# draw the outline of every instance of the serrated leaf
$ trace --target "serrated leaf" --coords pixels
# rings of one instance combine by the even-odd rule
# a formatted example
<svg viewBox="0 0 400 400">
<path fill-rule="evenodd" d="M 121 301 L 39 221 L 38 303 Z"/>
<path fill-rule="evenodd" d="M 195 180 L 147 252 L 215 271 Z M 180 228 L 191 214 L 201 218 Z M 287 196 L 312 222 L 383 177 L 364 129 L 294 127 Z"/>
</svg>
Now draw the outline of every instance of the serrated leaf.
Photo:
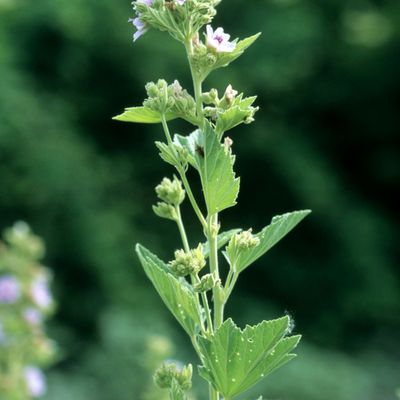
<svg viewBox="0 0 400 400">
<path fill-rule="evenodd" d="M 239 192 L 240 180 L 236 178 L 233 170 L 234 156 L 221 144 L 218 136 L 207 120 L 203 131 L 197 130 L 186 137 L 175 135 L 174 140 L 175 144 L 184 148 L 188 151 L 189 157 L 189 163 L 199 172 L 207 208 L 209 214 L 212 215 L 225 209 L 236 205 L 236 200 Z"/>
<path fill-rule="evenodd" d="M 216 125 L 216 131 L 220 137 L 222 133 L 231 129 L 244 122 L 245 119 L 248 115 L 248 110 L 240 108 L 239 106 L 234 106 L 225 111 L 221 114 L 218 117 Z"/>
<path fill-rule="evenodd" d="M 246 49 L 252 45 L 258 38 L 262 34 L 260 33 L 254 35 L 237 42 L 235 49 L 229 53 L 219 53 L 218 58 L 216 62 L 211 69 L 215 69 L 227 66 L 232 62 L 242 55 Z"/>
<path fill-rule="evenodd" d="M 234 262 L 235 266 L 235 270 L 238 274 L 263 255 L 284 237 L 309 214 L 312 212 L 309 210 L 303 210 L 284 214 L 273 218 L 270 225 L 254 236 L 259 237 L 260 243 L 258 246 L 248 249 L 242 250 Z"/>
<path fill-rule="evenodd" d="M 233 235 L 240 232 L 242 230 L 240 229 L 233 229 L 228 231 L 220 233 L 217 237 L 217 246 L 219 250 L 221 248 L 228 243 Z M 204 244 L 203 242 L 203 253 L 206 258 L 209 256 L 209 242 L 205 242 Z"/>
<path fill-rule="evenodd" d="M 216 124 L 215 130 L 220 137 L 225 131 L 232 129 L 240 124 L 245 122 L 248 117 L 252 117 L 258 108 L 251 107 L 257 97 L 255 96 L 242 99 L 243 94 L 240 94 L 235 100 L 232 106 L 228 109 L 219 115 Z"/>
<path fill-rule="evenodd" d="M 136 107 L 126 108 L 124 112 L 117 116 L 113 117 L 113 121 L 114 120 L 125 122 L 140 123 L 150 124 L 161 123 L 161 114 L 158 112 L 151 109 L 147 107 L 141 106 L 143 107 Z M 167 121 L 172 120 L 178 118 L 177 116 L 172 113 L 166 113 L 165 117 Z"/>
<path fill-rule="evenodd" d="M 254 385 L 260 380 L 296 356 L 290 353 L 298 344 L 300 336 L 285 337 L 289 329 L 290 320 L 288 316 L 278 319 L 264 322 L 255 326 L 248 326 L 243 330 L 238 328 L 231 319 L 226 320 L 211 338 L 207 339 L 199 337 L 198 341 L 202 356 L 203 365 L 200 369 L 200 375 L 208 381 L 212 383 L 215 388 L 226 397 L 231 398 L 245 391 Z"/>
<path fill-rule="evenodd" d="M 200 174 L 204 195 L 209 215 L 213 215 L 223 210 L 236 205 L 236 200 L 239 192 L 240 180 L 236 178 L 233 170 L 234 158 L 230 152 L 221 144 L 217 135 L 209 123 L 207 122 L 200 136 L 198 145 L 201 151 L 196 151 L 195 158 Z"/>
<path fill-rule="evenodd" d="M 179 280 L 169 272 L 168 266 L 148 250 L 139 244 L 135 248 L 146 274 L 153 284 L 162 299 L 168 308 L 191 338 L 197 333 L 201 322 L 200 312 L 197 306 L 195 293 L 185 281 Z"/>
</svg>

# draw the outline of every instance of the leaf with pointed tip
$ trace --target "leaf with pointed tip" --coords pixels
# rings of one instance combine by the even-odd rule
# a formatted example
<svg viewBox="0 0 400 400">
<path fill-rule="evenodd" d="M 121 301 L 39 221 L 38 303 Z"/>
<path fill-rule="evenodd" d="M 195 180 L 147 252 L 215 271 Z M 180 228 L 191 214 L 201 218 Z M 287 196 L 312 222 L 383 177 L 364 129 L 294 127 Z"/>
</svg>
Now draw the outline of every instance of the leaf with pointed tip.
<svg viewBox="0 0 400 400">
<path fill-rule="evenodd" d="M 255 261 L 262 256 L 284 237 L 309 214 L 312 212 L 309 210 L 303 210 L 284 214 L 273 218 L 270 225 L 263 229 L 262 231 L 255 235 L 260 241 L 259 245 L 255 247 L 243 250 L 240 253 L 235 260 L 230 260 L 231 264 L 235 266 L 235 270 L 238 274 L 245 269 Z"/>
<path fill-rule="evenodd" d="M 225 397 L 231 398 L 245 391 L 254 385 L 260 380 L 296 356 L 290 353 L 297 345 L 301 337 L 297 336 L 285 337 L 289 330 L 290 320 L 288 316 L 279 319 L 263 322 L 255 326 L 248 326 L 243 330 L 237 327 L 231 319 L 226 320 L 209 339 L 199 337 L 198 342 L 202 357 L 203 365 L 200 369 L 200 375 L 214 386 Z"/>
<path fill-rule="evenodd" d="M 143 107 L 136 107 L 126 108 L 124 112 L 117 116 L 113 117 L 114 120 L 125 122 L 140 123 L 150 124 L 161 123 L 162 119 L 160 113 L 151 109 L 147 107 L 141 106 Z M 167 121 L 172 120 L 178 118 L 177 116 L 172 113 L 167 113 L 165 117 Z"/>
<path fill-rule="evenodd" d="M 220 142 L 216 133 L 208 122 L 206 122 L 204 129 L 199 136 L 199 141 L 198 145 L 201 150 L 196 152 L 195 157 L 196 162 L 199 171 L 208 212 L 209 216 L 222 211 L 235 205 L 239 191 L 240 183 L 239 178 L 236 178 L 233 169 L 235 158 Z"/>
<path fill-rule="evenodd" d="M 258 33 L 254 35 L 237 42 L 235 48 L 232 52 L 218 53 L 218 57 L 216 63 L 212 67 L 213 70 L 219 68 L 227 66 L 241 56 L 247 48 L 248 48 L 257 40 L 261 33 Z"/>
<path fill-rule="evenodd" d="M 218 250 L 228 243 L 233 235 L 240 232 L 242 230 L 240 229 L 233 229 L 226 232 L 224 232 L 220 233 L 217 237 L 217 244 Z M 203 242 L 203 253 L 206 258 L 209 256 L 209 242 L 205 242 L 204 244 Z"/>
<path fill-rule="evenodd" d="M 201 321 L 200 312 L 198 308 L 195 295 L 193 291 L 186 281 L 179 280 L 169 272 L 168 266 L 152 253 L 139 244 L 135 248 L 146 274 L 153 284 L 162 299 L 168 308 L 178 321 L 189 336 L 193 337 L 198 331 Z"/>
<path fill-rule="evenodd" d="M 209 122 L 207 120 L 203 131 L 199 130 L 194 131 L 189 136 L 185 137 L 179 135 L 175 135 L 174 140 L 175 144 L 186 149 L 189 155 L 189 163 L 199 172 L 207 208 L 209 215 L 212 215 L 232 206 L 236 205 L 236 200 L 239 192 L 240 180 L 236 178 L 233 169 L 235 158 L 220 142 L 219 138 Z"/>
<path fill-rule="evenodd" d="M 246 122 L 248 118 L 253 118 L 254 115 L 258 108 L 252 106 L 257 97 L 255 96 L 243 99 L 242 98 L 242 94 L 236 98 L 232 106 L 219 115 L 216 124 L 215 132 L 220 136 L 225 132 L 241 124 Z"/>
</svg>

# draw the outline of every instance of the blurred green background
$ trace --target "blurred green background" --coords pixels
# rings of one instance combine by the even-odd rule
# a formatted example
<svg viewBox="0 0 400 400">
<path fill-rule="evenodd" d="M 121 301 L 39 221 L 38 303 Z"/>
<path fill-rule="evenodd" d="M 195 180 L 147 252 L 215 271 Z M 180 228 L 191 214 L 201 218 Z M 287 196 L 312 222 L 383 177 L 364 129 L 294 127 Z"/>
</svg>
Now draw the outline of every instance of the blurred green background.
<svg viewBox="0 0 400 400">
<path fill-rule="evenodd" d="M 296 331 L 305 334 L 298 359 L 260 384 L 246 399 L 262 394 L 268 399 L 297 400 L 393 400 L 400 383 L 400 290 L 398 209 L 400 98 L 400 2 L 396 0 L 224 0 L 214 25 L 221 25 L 236 38 L 262 31 L 263 35 L 246 54 L 229 68 L 216 72 L 207 82 L 206 89 L 215 86 L 222 92 L 229 83 L 247 95 L 258 94 L 261 109 L 254 124 L 237 128 L 231 133 L 242 183 L 239 206 L 222 214 L 224 229 L 237 227 L 261 229 L 275 214 L 309 207 L 315 212 L 293 233 L 244 274 L 227 312 L 242 325 L 289 313 L 296 319 Z M 46 263 L 54 270 L 58 313 L 49 330 L 62 349 L 62 360 L 49 374 L 49 400 L 161 400 L 165 394 L 151 390 L 151 370 L 164 356 L 190 361 L 195 359 L 187 339 L 159 300 L 134 256 L 133 245 L 139 241 L 168 261 L 180 240 L 171 223 L 157 219 L 150 210 L 155 200 L 154 185 L 174 172 L 160 160 L 153 143 L 163 137 L 159 127 L 124 124 L 110 120 L 124 108 L 142 103 L 145 82 L 163 77 L 169 81 L 177 78 L 188 88 L 190 81 L 183 49 L 163 33 L 150 32 L 133 46 L 128 17 L 132 16 L 130 0 L 0 0 L 0 225 L 3 229 L 17 220 L 25 220 L 45 239 L 48 249 Z M 188 207 L 183 209 L 193 242 L 201 234 Z M 205 400 L 205 386 L 196 380 L 196 399 Z M 175 122 L 172 130 L 187 134 L 189 126 Z"/>
</svg>

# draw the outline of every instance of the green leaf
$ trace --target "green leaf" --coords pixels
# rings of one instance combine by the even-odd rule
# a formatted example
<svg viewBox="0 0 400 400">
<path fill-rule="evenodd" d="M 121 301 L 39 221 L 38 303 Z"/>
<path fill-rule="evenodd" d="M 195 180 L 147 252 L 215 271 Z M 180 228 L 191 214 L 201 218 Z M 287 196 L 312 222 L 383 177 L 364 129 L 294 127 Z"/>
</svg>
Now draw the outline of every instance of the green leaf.
<svg viewBox="0 0 400 400">
<path fill-rule="evenodd" d="M 273 218 L 270 225 L 254 236 L 259 237 L 260 243 L 258 246 L 246 250 L 242 250 L 236 259 L 237 260 L 229 260 L 235 266 L 235 270 L 238 274 L 255 261 L 262 256 L 284 237 L 309 214 L 312 212 L 309 210 L 303 210 L 284 214 Z"/>
<path fill-rule="evenodd" d="M 204 129 L 199 136 L 198 148 L 202 150 L 196 150 L 195 158 L 200 174 L 204 195 L 209 215 L 213 215 L 223 210 L 236 205 L 236 200 L 239 192 L 240 180 L 236 178 L 233 170 L 234 156 L 221 144 L 217 135 L 209 123 L 207 122 Z"/>
<path fill-rule="evenodd" d="M 187 397 L 177 381 L 175 380 L 177 379 L 173 379 L 170 391 L 170 400 L 187 400 Z"/>
<path fill-rule="evenodd" d="M 218 57 L 216 62 L 211 69 L 215 69 L 227 66 L 232 62 L 242 55 L 246 49 L 252 45 L 258 38 L 262 34 L 260 33 L 257 34 L 242 40 L 237 43 L 235 48 L 232 52 L 228 53 L 218 53 Z"/>
<path fill-rule="evenodd" d="M 182 326 L 189 336 L 193 337 L 198 331 L 201 321 L 200 312 L 198 308 L 195 295 L 193 291 L 186 281 L 178 279 L 170 273 L 168 266 L 140 244 L 136 245 L 136 251 L 146 274 L 153 284 L 162 299 L 168 308 Z"/>
<path fill-rule="evenodd" d="M 195 169 L 200 170 L 196 160 L 196 154 L 199 150 L 199 146 L 201 133 L 199 130 L 196 130 L 187 136 L 175 135 L 173 141 L 175 145 L 182 148 L 187 150 L 188 156 L 188 161 Z"/>
<path fill-rule="evenodd" d="M 175 135 L 174 140 L 175 144 L 186 149 L 189 155 L 189 163 L 199 172 L 207 208 L 209 214 L 212 215 L 225 209 L 236 205 L 236 200 L 239 192 L 240 180 L 236 178 L 233 169 L 235 158 L 220 142 L 219 138 L 208 121 L 205 124 L 204 131 L 196 130 L 186 137 Z"/>
<path fill-rule="evenodd" d="M 126 108 L 124 113 L 113 118 L 115 120 L 124 122 L 141 123 L 150 124 L 161 123 L 161 114 L 158 112 L 151 109 L 147 107 L 136 107 Z M 172 120 L 178 117 L 172 113 L 166 113 L 166 121 Z"/>
<path fill-rule="evenodd" d="M 253 327 L 248 325 L 243 331 L 235 325 L 231 319 L 226 320 L 210 339 L 199 337 L 198 342 L 202 355 L 203 365 L 200 369 L 200 374 L 203 378 L 212 383 L 215 388 L 226 397 L 231 398 L 245 391 L 254 385 L 260 380 L 296 356 L 290 353 L 297 345 L 301 337 L 297 336 L 285 337 L 289 330 L 290 320 L 288 316 L 275 320 L 265 321 Z"/>
<path fill-rule="evenodd" d="M 167 144 L 162 142 L 156 141 L 155 143 L 160 152 L 159 154 L 161 158 L 162 159 L 167 163 L 173 166 L 175 166 L 179 164 L 179 160 L 177 160 L 176 154 L 171 146 Z"/>
<path fill-rule="evenodd" d="M 233 128 L 246 121 L 248 117 L 253 117 L 258 108 L 252 107 L 252 105 L 256 99 L 256 96 L 251 97 L 243 99 L 241 94 L 235 102 L 234 105 L 219 115 L 217 120 L 216 127 L 216 133 L 220 136 L 225 132 Z"/>
<path fill-rule="evenodd" d="M 233 235 L 240 232 L 242 230 L 240 229 L 233 229 L 226 232 L 220 233 L 217 238 L 217 246 L 219 250 L 221 248 L 228 243 Z M 205 242 L 204 244 L 203 242 L 203 253 L 206 258 L 209 256 L 209 242 Z"/>
</svg>

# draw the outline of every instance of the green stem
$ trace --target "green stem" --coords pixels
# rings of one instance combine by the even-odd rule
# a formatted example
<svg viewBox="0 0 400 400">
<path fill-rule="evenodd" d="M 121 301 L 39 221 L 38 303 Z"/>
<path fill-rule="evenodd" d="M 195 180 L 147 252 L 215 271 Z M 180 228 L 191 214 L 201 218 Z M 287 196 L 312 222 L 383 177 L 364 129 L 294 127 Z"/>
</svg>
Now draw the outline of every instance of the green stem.
<svg viewBox="0 0 400 400">
<path fill-rule="evenodd" d="M 213 324 L 211 316 L 211 311 L 209 305 L 208 299 L 206 293 L 202 292 L 201 295 L 203 305 L 206 316 L 207 324 L 207 332 L 210 334 L 214 333 L 213 332 Z M 195 277 L 196 283 L 200 283 L 200 279 L 197 274 Z"/>
<path fill-rule="evenodd" d="M 186 233 L 183 223 L 183 222 L 179 205 L 175 207 L 178 218 L 176 222 L 177 222 L 178 227 L 181 237 L 185 252 L 188 253 L 190 250 L 190 248 Z"/>
<path fill-rule="evenodd" d="M 201 128 L 203 127 L 204 119 L 203 107 L 202 94 L 202 79 L 197 75 L 191 60 L 191 57 L 193 53 L 193 46 L 191 40 L 185 45 L 188 58 L 191 73 L 193 82 L 196 105 L 197 116 L 201 122 L 200 127 Z"/>
<path fill-rule="evenodd" d="M 208 219 L 208 237 L 210 252 L 210 267 L 211 273 L 215 274 L 216 278 L 219 279 L 218 252 L 217 235 L 217 231 L 215 228 L 218 223 L 218 214 L 216 214 Z M 222 325 L 224 317 L 224 306 L 223 291 L 220 286 L 216 286 L 213 290 L 214 308 L 214 329 L 218 329 Z"/>
<path fill-rule="evenodd" d="M 190 37 L 190 40 L 185 45 L 186 49 L 193 81 L 197 115 L 200 122 L 199 126 L 202 130 L 205 121 L 203 112 L 202 89 L 202 79 L 197 75 L 192 63 L 193 46 Z M 204 232 L 207 232 L 207 238 L 209 242 L 210 250 L 210 266 L 211 272 L 215 272 L 217 277 L 219 277 L 218 262 L 218 258 L 217 235 L 212 233 L 212 225 L 211 218 L 208 218 L 208 223 L 205 227 L 203 223 Z M 220 301 L 221 297 L 220 288 L 213 288 L 214 304 L 214 330 L 223 322 L 223 305 Z M 209 386 L 209 394 L 210 400 L 219 400 L 219 394 L 210 383 Z M 209 329 L 212 329 L 212 325 L 209 325 Z M 218 220 L 217 214 L 214 219 Z"/>
<path fill-rule="evenodd" d="M 206 221 L 196 201 L 187 179 L 185 171 L 180 162 L 176 167 L 182 180 L 184 187 L 187 193 L 192 206 L 198 218 L 204 229 L 206 229 L 207 225 Z M 166 119 L 164 113 L 161 117 L 161 121 L 168 144 L 176 153 L 175 149 L 173 145 L 172 139 Z M 178 163 L 178 154 L 175 154 Z"/>
<path fill-rule="evenodd" d="M 239 274 L 233 273 L 233 275 L 230 283 L 229 286 L 226 287 L 225 294 L 225 302 L 227 302 L 230 296 L 237 281 L 239 276 Z"/>
</svg>

